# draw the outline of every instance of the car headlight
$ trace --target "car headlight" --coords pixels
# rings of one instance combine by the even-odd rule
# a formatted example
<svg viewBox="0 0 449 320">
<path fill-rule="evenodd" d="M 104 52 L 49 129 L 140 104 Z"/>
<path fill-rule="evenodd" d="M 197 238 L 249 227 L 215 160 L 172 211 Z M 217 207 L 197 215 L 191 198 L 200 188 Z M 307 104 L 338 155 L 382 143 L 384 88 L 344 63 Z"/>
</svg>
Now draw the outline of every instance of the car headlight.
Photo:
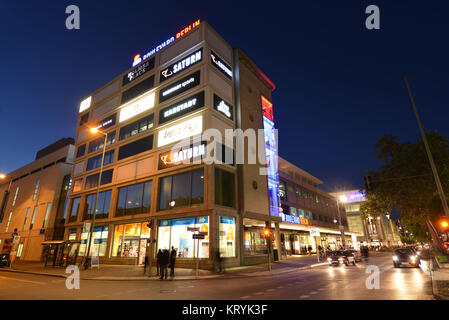
<svg viewBox="0 0 449 320">
<path fill-rule="evenodd" d="M 410 258 L 413 262 L 416 258 L 416 256 L 411 256 Z"/>
<path fill-rule="evenodd" d="M 393 260 L 396 261 L 398 260 L 398 257 L 397 256 L 393 256 Z"/>
</svg>

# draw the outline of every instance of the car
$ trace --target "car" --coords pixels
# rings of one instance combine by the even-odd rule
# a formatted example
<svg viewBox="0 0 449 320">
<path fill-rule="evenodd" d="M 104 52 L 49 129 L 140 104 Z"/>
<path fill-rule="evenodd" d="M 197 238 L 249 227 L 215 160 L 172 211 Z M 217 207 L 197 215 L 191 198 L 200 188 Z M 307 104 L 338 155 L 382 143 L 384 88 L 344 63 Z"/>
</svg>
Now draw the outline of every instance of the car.
<svg viewBox="0 0 449 320">
<path fill-rule="evenodd" d="M 395 268 L 399 268 L 402 265 L 407 265 L 415 267 L 419 267 L 419 263 L 420 261 L 419 257 L 413 249 L 409 248 L 405 247 L 407 248 L 403 248 L 395 249 L 392 256 L 393 262 Z"/>
<path fill-rule="evenodd" d="M 361 252 L 354 249 L 348 249 L 345 251 L 347 251 L 353 254 L 354 257 L 356 262 L 361 262 L 362 260 Z"/>
<path fill-rule="evenodd" d="M 9 265 L 9 253 L 4 253 L 0 254 L 0 267 L 8 267 Z"/>
<path fill-rule="evenodd" d="M 354 256 L 351 252 L 340 250 L 336 251 L 333 251 L 329 253 L 327 260 L 328 261 L 330 266 L 335 265 L 339 265 L 344 263 L 347 267 L 351 262 L 354 266 L 355 264 L 355 258 Z"/>
</svg>

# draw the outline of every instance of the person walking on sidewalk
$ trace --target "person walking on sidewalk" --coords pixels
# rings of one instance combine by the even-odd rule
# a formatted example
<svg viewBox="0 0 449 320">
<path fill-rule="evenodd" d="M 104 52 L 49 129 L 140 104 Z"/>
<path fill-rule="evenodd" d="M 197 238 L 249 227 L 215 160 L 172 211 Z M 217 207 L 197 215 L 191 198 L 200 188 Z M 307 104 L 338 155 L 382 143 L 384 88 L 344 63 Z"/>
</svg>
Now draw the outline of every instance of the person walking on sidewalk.
<svg viewBox="0 0 449 320">
<path fill-rule="evenodd" d="M 313 254 L 312 253 L 312 246 L 310 245 L 309 244 L 308 249 L 309 255 Z"/>
<path fill-rule="evenodd" d="M 174 277 L 174 272 L 176 257 L 177 253 L 174 247 L 172 245 L 172 249 L 170 253 L 170 266 L 171 272 L 170 276 L 173 277 Z"/>
<path fill-rule="evenodd" d="M 163 254 L 161 249 L 159 249 L 157 255 L 157 275 L 155 276 L 160 276 L 161 272 L 161 266 L 162 256 Z"/>
<path fill-rule="evenodd" d="M 160 279 L 167 279 L 168 273 L 168 266 L 170 258 L 169 255 L 169 251 L 166 249 L 165 248 L 162 252 L 161 267 L 161 275 Z"/>
</svg>

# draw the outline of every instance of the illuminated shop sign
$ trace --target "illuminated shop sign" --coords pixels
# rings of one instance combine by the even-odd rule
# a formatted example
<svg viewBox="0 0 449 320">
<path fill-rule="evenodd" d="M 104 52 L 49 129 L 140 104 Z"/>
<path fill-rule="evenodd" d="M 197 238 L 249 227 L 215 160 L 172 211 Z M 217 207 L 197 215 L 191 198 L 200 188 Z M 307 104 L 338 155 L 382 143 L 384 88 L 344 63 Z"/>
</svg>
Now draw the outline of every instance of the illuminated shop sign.
<svg viewBox="0 0 449 320">
<path fill-rule="evenodd" d="M 84 100 L 80 103 L 79 113 L 83 112 L 83 111 L 88 109 L 90 107 L 92 98 L 90 95 L 89 97 Z"/>
<path fill-rule="evenodd" d="M 218 57 L 219 56 L 212 51 L 211 52 L 211 63 L 224 74 L 230 79 L 232 79 L 232 69 L 225 61 Z"/>
<path fill-rule="evenodd" d="M 132 66 L 135 66 L 141 62 L 144 61 L 149 58 L 157 52 L 170 44 L 175 41 L 175 36 L 172 36 L 166 40 L 159 45 L 157 46 L 141 57 L 141 55 L 137 54 L 134 58 Z M 176 39 L 180 38 L 191 31 L 193 29 L 200 25 L 200 21 L 199 19 L 190 25 L 184 28 L 176 34 Z"/>
<path fill-rule="evenodd" d="M 180 72 L 184 71 L 185 70 L 202 61 L 202 51 L 203 49 L 201 48 L 176 62 L 172 64 L 160 72 L 160 80 L 159 82 L 161 83 L 166 80 Z"/>
<path fill-rule="evenodd" d="M 263 115 L 269 119 L 269 120 L 273 121 L 274 118 L 273 113 L 272 103 L 264 97 L 263 96 L 261 97 L 262 101 L 262 107 Z"/>
<path fill-rule="evenodd" d="M 159 93 L 159 103 L 163 102 L 177 95 L 187 91 L 192 88 L 200 84 L 200 70 L 188 76 L 183 78 L 167 87 L 163 88 Z"/>
<path fill-rule="evenodd" d="M 200 108 L 204 106 L 204 91 L 201 92 L 190 97 L 165 108 L 160 110 L 159 115 L 159 124 L 164 123 L 168 121 L 191 112 L 192 111 Z"/>
<path fill-rule="evenodd" d="M 306 218 L 299 217 L 282 213 L 280 213 L 280 215 L 282 219 L 282 221 L 290 223 L 300 224 L 304 225 L 308 225 L 308 219 Z"/>
<path fill-rule="evenodd" d="M 232 120 L 233 120 L 233 107 L 225 101 L 218 96 L 214 94 L 214 109 L 225 115 L 228 118 Z"/>
<path fill-rule="evenodd" d="M 196 160 L 200 160 L 205 157 L 206 151 L 206 142 L 202 142 L 199 144 L 194 144 L 186 147 L 179 150 L 166 152 L 160 154 L 158 164 L 158 170 L 160 170 L 172 167 L 179 165 L 183 163 L 190 163 Z"/>
<path fill-rule="evenodd" d="M 115 125 L 116 123 L 116 114 L 113 114 L 113 115 L 106 118 L 99 122 L 95 128 L 98 129 L 105 129 Z"/>
<path fill-rule="evenodd" d="M 147 95 L 143 97 L 138 98 L 126 104 L 120 111 L 119 122 L 122 122 L 131 118 L 141 113 L 150 109 L 154 106 L 155 96 L 154 92 L 152 93 Z"/>
<path fill-rule="evenodd" d="M 361 192 L 357 191 L 354 191 L 347 194 L 346 195 L 347 201 L 345 202 L 358 202 L 365 201 L 365 197 Z"/>
<path fill-rule="evenodd" d="M 202 132 L 203 117 L 201 115 L 196 117 L 189 119 L 177 124 L 160 130 L 158 134 L 158 147 L 160 147 L 192 136 L 203 133 Z"/>
<path fill-rule="evenodd" d="M 123 76 L 122 87 L 138 78 L 154 68 L 155 59 L 153 57 L 152 59 L 147 61 L 136 68 L 132 70 L 125 75 Z"/>
</svg>

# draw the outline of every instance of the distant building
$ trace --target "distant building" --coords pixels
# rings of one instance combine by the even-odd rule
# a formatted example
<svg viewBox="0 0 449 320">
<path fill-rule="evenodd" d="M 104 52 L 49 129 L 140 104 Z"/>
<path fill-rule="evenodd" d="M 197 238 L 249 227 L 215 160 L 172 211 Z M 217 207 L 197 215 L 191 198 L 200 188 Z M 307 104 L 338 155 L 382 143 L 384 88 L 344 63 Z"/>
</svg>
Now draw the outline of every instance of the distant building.
<svg viewBox="0 0 449 320">
<path fill-rule="evenodd" d="M 337 202 L 335 198 L 317 187 L 324 182 L 309 173 L 282 158 L 279 157 L 279 169 L 280 195 L 282 211 L 281 215 L 282 221 L 279 225 L 281 236 L 281 246 L 289 254 L 306 254 L 309 244 L 312 248 L 312 252 L 316 252 L 316 243 L 323 248 L 329 248 L 334 250 L 343 245 L 343 239 L 346 247 L 353 247 L 356 239 L 356 236 L 348 227 L 344 206 L 340 204 L 340 210 L 337 207 Z M 310 230 L 319 230 L 320 234 L 316 242 L 314 237 L 310 235 Z M 343 237 L 339 225 L 339 212 L 340 212 L 341 224 L 344 231 Z"/>
<path fill-rule="evenodd" d="M 16 259 L 34 261 L 40 261 L 43 247 L 41 243 L 47 240 L 63 239 L 64 231 L 64 219 L 63 214 L 66 197 L 69 186 L 75 148 L 74 139 L 64 138 L 37 152 L 36 160 L 8 174 L 0 186 L 1 203 L 0 210 L 0 244 L 1 252 L 8 253 L 11 245 L 12 234 L 16 227 L 20 239 Z"/>
<path fill-rule="evenodd" d="M 400 244 L 400 237 L 398 228 L 395 222 L 394 224 L 388 215 L 383 214 L 376 219 L 372 217 L 368 217 L 367 219 L 363 219 L 361 215 L 360 208 L 361 204 L 365 201 L 365 195 L 359 190 L 351 190 L 347 191 L 343 191 L 332 193 L 330 194 L 338 198 L 344 196 L 346 200 L 344 204 L 349 226 L 349 231 L 358 233 L 357 240 L 361 245 L 380 246 L 378 245 L 389 246 Z"/>
</svg>

